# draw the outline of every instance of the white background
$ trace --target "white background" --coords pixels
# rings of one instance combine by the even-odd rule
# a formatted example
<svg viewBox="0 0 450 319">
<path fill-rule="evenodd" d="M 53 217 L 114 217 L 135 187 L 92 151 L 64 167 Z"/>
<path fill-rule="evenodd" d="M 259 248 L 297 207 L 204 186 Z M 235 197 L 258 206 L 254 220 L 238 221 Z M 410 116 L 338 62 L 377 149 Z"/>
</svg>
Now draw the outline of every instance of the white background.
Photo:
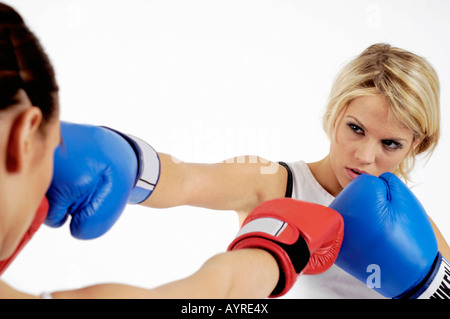
<svg viewBox="0 0 450 319">
<path fill-rule="evenodd" d="M 449 115 L 450 45 L 448 39 L 450 28 L 450 2 L 446 0 L 421 1 L 329 0 L 316 1 L 216 0 L 129 1 L 109 0 L 11 0 L 6 2 L 16 8 L 39 38 L 53 61 L 61 90 L 62 120 L 103 125 L 139 136 L 152 144 L 157 150 L 191 162 L 217 162 L 234 156 L 247 154 L 258 155 L 274 161 L 319 160 L 328 153 L 328 141 L 321 127 L 321 116 L 334 76 L 344 64 L 374 42 L 387 42 L 426 57 L 436 69 L 441 79 L 442 138 L 439 146 L 429 163 L 419 162 L 414 174 L 414 191 L 446 237 L 450 241 L 450 213 L 448 208 L 450 147 Z M 43 226 L 2 278 L 17 288 L 32 293 L 73 288 L 101 282 L 120 282 L 149 288 L 190 275 L 209 257 L 225 250 L 238 229 L 235 213 L 188 207 L 159 210 L 129 205 L 114 228 L 103 237 L 88 242 L 71 238 L 67 225 L 57 230 Z"/>
</svg>

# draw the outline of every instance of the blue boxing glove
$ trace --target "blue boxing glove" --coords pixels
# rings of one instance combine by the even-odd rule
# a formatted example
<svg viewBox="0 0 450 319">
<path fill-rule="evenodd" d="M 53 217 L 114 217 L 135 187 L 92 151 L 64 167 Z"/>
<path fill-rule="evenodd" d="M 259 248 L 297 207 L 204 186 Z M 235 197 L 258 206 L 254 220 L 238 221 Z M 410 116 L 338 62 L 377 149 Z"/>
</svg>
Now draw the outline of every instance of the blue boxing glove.
<svg viewBox="0 0 450 319">
<path fill-rule="evenodd" d="M 437 242 L 429 219 L 422 205 L 404 183 L 391 173 L 385 173 L 378 177 L 363 174 L 349 184 L 336 198 L 330 206 L 341 214 L 345 223 L 344 238 L 340 252 L 335 264 L 387 298 L 450 298 L 450 268 L 448 263 L 439 252 Z M 378 271 L 375 281 L 367 280 Z"/>
<path fill-rule="evenodd" d="M 49 202 L 49 210 L 45 225 L 56 227 L 62 226 L 71 215 L 70 229 L 73 236 L 80 239 L 91 239 L 101 236 L 110 229 L 120 216 L 127 203 L 140 203 L 149 197 L 158 181 L 160 172 L 160 163 L 158 155 L 154 149 L 145 142 L 135 137 L 118 132 L 109 128 L 61 122 L 62 144 L 55 150 L 53 179 L 47 194 Z"/>
</svg>

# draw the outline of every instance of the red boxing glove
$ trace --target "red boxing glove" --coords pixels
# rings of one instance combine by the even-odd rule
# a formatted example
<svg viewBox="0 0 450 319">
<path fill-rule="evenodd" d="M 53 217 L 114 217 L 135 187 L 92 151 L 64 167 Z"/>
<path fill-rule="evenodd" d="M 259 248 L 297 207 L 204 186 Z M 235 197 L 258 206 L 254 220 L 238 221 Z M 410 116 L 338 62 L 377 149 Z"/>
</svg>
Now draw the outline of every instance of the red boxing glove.
<svg viewBox="0 0 450 319">
<path fill-rule="evenodd" d="M 250 248 L 261 248 L 272 254 L 277 261 L 280 269 L 280 279 L 270 297 L 278 297 L 284 295 L 294 284 L 300 274 L 319 274 L 330 268 L 337 258 L 344 234 L 344 223 L 341 215 L 331 208 L 316 204 L 287 198 L 269 200 L 258 206 L 249 214 L 237 236 L 227 249 L 232 250 Z"/>
<path fill-rule="evenodd" d="M 48 199 L 44 197 L 39 206 L 34 219 L 31 224 L 29 228 L 23 237 L 15 251 L 10 257 L 4 260 L 0 261 L 0 276 L 4 272 L 11 263 L 22 249 L 28 242 L 43 223 L 47 215 L 49 207 Z"/>
</svg>

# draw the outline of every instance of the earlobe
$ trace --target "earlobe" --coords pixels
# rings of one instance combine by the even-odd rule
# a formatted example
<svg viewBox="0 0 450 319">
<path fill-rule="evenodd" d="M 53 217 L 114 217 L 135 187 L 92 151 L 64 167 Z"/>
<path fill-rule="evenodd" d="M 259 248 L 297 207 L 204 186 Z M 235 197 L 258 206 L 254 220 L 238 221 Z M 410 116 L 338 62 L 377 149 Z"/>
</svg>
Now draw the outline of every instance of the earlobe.
<svg viewBox="0 0 450 319">
<path fill-rule="evenodd" d="M 42 113 L 40 109 L 36 107 L 31 107 L 20 113 L 16 116 L 10 130 L 8 141 L 6 159 L 6 170 L 11 173 L 16 173 L 22 170 L 27 161 L 32 157 L 30 155 L 32 150 L 35 136 L 38 132 L 39 127 L 42 121 Z"/>
</svg>

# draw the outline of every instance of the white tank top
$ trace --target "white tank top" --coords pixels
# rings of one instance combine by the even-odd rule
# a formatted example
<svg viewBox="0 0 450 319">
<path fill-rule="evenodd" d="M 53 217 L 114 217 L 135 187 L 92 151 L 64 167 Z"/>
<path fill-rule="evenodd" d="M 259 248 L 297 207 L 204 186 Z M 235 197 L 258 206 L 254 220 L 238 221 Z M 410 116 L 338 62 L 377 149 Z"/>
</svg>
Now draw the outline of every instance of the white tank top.
<svg viewBox="0 0 450 319">
<path fill-rule="evenodd" d="M 347 299 L 354 298 L 372 298 L 370 299 L 378 298 L 383 299 L 384 297 L 376 292 L 335 265 L 334 265 L 327 271 L 318 275 L 302 275 L 288 293 L 280 298 L 315 299 L 328 299 L 343 298 Z M 292 198 L 329 206 L 335 198 L 323 188 L 314 177 L 307 165 L 303 160 L 287 164 L 292 173 Z"/>
</svg>

